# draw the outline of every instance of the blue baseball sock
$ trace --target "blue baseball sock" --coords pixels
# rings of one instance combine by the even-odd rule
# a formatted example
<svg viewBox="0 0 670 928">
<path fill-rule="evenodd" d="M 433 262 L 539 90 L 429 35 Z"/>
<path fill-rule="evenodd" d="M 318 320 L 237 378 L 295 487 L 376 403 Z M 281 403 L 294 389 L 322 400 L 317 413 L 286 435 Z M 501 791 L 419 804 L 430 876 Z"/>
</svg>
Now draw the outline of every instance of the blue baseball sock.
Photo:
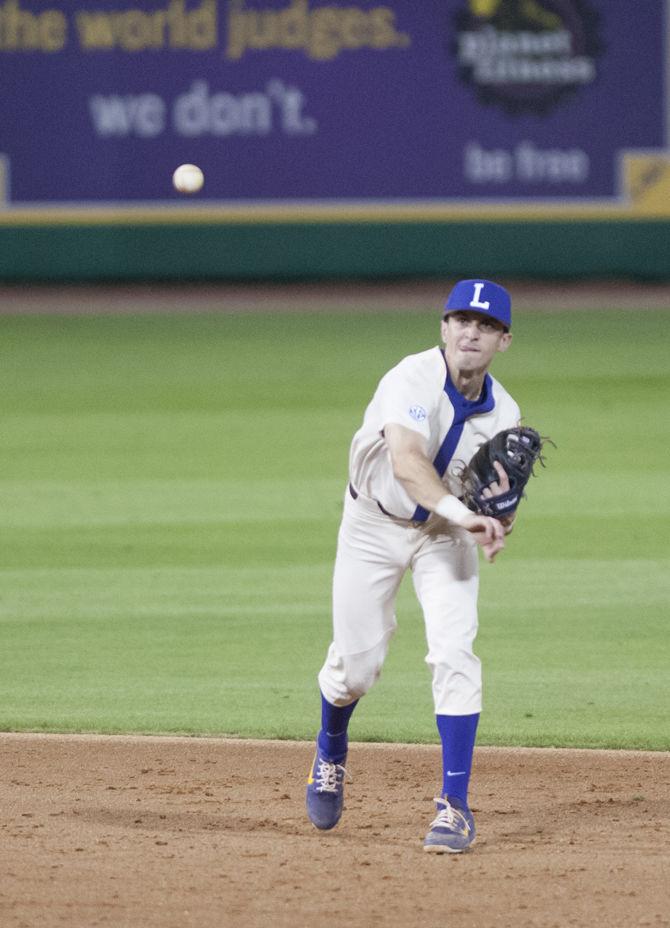
<svg viewBox="0 0 670 928">
<path fill-rule="evenodd" d="M 340 763 L 346 758 L 348 743 L 347 729 L 352 714 L 357 704 L 358 700 L 344 707 L 337 707 L 329 703 L 322 694 L 321 698 L 322 708 L 322 717 L 321 728 L 317 741 L 319 750 L 322 756 L 335 763 Z"/>
<path fill-rule="evenodd" d="M 467 799 L 479 713 L 464 716 L 436 715 L 437 726 L 442 742 L 443 774 L 443 795 L 459 799 L 467 805 Z"/>
</svg>

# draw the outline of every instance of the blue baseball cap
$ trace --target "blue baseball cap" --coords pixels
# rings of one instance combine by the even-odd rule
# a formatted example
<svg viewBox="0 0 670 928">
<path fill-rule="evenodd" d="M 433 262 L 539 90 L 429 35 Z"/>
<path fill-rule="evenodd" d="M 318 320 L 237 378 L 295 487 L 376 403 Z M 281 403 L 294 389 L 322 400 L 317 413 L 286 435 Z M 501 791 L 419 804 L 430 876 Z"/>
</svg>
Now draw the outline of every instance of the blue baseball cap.
<svg viewBox="0 0 670 928">
<path fill-rule="evenodd" d="M 508 330 L 511 326 L 511 298 L 506 289 L 499 285 L 487 280 L 460 280 L 454 287 L 449 295 L 444 308 L 446 314 L 456 311 L 472 311 L 491 316 L 503 324 Z"/>
</svg>

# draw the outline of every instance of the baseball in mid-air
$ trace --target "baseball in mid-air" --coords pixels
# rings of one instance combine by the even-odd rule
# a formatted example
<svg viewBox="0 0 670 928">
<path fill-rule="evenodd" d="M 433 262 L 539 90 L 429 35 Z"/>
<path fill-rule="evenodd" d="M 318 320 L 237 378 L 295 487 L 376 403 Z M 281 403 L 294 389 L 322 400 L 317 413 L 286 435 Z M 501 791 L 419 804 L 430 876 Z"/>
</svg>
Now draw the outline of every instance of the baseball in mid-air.
<svg viewBox="0 0 670 928">
<path fill-rule="evenodd" d="M 204 175 L 201 169 L 196 165 L 188 163 L 179 166 L 173 173 L 173 184 L 176 190 L 181 193 L 190 194 L 198 192 L 202 187 L 204 183 Z"/>
</svg>

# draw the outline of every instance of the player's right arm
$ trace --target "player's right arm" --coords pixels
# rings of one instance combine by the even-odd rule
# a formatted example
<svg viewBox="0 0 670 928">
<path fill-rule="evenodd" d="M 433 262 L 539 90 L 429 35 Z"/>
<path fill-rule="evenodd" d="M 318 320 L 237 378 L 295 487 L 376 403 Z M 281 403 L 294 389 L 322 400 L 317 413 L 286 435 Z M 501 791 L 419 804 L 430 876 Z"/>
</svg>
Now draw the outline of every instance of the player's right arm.
<svg viewBox="0 0 670 928">
<path fill-rule="evenodd" d="M 446 492 L 445 488 L 428 456 L 426 439 L 419 433 L 396 423 L 387 423 L 384 429 L 384 435 L 391 459 L 394 476 L 413 500 L 425 509 L 436 513 L 472 533 L 474 539 L 482 548 L 488 561 L 492 561 L 497 553 L 504 547 L 504 528 L 498 520 L 472 512 L 454 496 Z"/>
</svg>

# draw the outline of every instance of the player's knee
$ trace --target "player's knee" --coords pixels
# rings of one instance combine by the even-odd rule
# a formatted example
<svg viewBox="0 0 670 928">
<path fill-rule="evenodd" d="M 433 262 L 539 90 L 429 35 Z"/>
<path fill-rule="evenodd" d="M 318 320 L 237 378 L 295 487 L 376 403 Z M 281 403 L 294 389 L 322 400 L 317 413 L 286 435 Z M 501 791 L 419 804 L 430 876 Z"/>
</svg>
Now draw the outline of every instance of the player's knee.
<svg viewBox="0 0 670 928">
<path fill-rule="evenodd" d="M 481 680 L 481 663 L 479 659 L 474 653 L 469 642 L 462 642 L 461 644 L 455 643 L 448 647 L 443 648 L 437 653 L 433 650 L 426 656 L 426 662 L 432 670 L 433 675 L 445 678 L 462 678 L 466 680 Z"/>
<path fill-rule="evenodd" d="M 370 690 L 381 674 L 382 666 L 381 662 L 375 662 L 374 664 L 363 666 L 355 666 L 350 669 L 346 676 L 346 683 L 349 694 L 354 698 L 359 698 L 364 695 Z"/>
<path fill-rule="evenodd" d="M 367 652 L 363 654 L 347 656 L 338 656 L 337 662 L 327 661 L 319 675 L 319 684 L 325 697 L 335 705 L 345 705 L 363 696 L 369 691 L 381 674 L 383 663 L 384 655 Z"/>
</svg>

